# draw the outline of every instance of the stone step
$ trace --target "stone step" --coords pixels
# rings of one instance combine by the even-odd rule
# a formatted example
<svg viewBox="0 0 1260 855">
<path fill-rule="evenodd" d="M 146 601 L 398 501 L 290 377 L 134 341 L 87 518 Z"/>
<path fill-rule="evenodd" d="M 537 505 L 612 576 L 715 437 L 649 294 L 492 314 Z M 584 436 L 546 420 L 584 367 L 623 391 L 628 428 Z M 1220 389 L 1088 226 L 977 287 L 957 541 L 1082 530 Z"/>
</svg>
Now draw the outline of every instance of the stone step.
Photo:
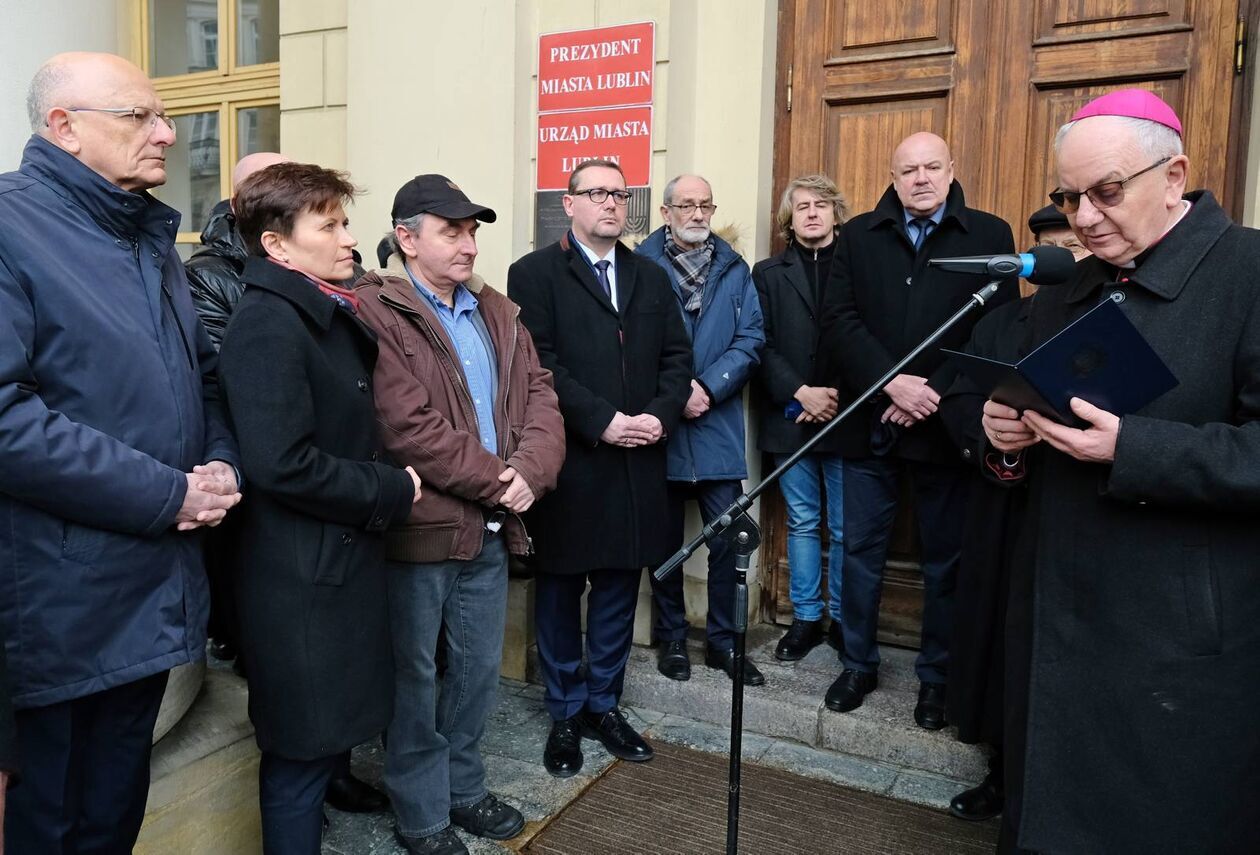
<svg viewBox="0 0 1260 855">
<path fill-rule="evenodd" d="M 841 669 L 835 651 L 823 644 L 798 663 L 783 663 L 774 659 L 773 650 L 784 629 L 762 624 L 749 629 L 748 653 L 766 677 L 766 685 L 744 689 L 744 732 L 789 739 L 816 748 L 968 782 L 980 782 L 987 770 L 985 755 L 979 748 L 958 742 L 953 727 L 934 732 L 916 726 L 912 716 L 919 686 L 913 667 L 916 651 L 883 647 L 879 687 L 866 698 L 862 706 L 848 714 L 827 710 L 822 699 Z M 730 725 L 731 683 L 723 672 L 703 666 L 703 640 L 691 639 L 692 678 L 685 682 L 671 681 L 656 670 L 656 650 L 638 645 L 631 652 L 622 699 L 624 706 L 644 708 L 720 725 Z M 531 663 L 531 679 L 536 679 L 536 667 Z"/>
</svg>

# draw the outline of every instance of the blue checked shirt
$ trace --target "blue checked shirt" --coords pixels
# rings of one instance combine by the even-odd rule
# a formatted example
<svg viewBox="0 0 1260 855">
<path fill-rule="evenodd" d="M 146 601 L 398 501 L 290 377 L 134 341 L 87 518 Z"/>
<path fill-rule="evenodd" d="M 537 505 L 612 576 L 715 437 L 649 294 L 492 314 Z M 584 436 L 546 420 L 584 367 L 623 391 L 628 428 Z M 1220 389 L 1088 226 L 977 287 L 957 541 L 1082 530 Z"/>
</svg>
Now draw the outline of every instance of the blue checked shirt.
<svg viewBox="0 0 1260 855">
<path fill-rule="evenodd" d="M 416 290 L 431 306 L 455 346 L 456 354 L 474 404 L 481 444 L 492 454 L 498 454 L 498 440 L 494 417 L 494 404 L 497 392 L 497 372 L 493 350 L 488 333 L 477 314 L 478 302 L 474 295 L 461 284 L 454 291 L 454 307 L 449 307 L 418 280 L 411 270 L 406 268 Z"/>
</svg>

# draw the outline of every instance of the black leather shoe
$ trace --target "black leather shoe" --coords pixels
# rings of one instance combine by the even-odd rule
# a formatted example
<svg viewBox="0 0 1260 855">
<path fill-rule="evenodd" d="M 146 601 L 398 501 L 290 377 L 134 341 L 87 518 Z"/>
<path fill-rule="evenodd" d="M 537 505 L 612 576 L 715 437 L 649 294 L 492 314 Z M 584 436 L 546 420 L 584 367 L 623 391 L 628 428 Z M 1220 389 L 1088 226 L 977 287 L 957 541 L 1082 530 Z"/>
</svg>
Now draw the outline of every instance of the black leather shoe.
<svg viewBox="0 0 1260 855">
<path fill-rule="evenodd" d="M 660 673 L 672 680 L 681 681 L 689 681 L 691 674 L 690 662 L 685 640 L 662 642 L 658 654 L 658 669 Z"/>
<path fill-rule="evenodd" d="M 842 655 L 844 650 L 842 626 L 838 621 L 832 620 L 828 627 L 827 634 L 827 644 Z"/>
<path fill-rule="evenodd" d="M 548 772 L 554 776 L 562 778 L 571 777 L 582 769 L 583 757 L 581 749 L 581 724 L 578 715 L 565 720 L 553 722 L 544 753 L 544 765 Z"/>
<path fill-rule="evenodd" d="M 448 827 L 438 832 L 422 837 L 411 837 L 403 835 L 395 829 L 395 837 L 408 855 L 469 855 L 468 850 L 460 840 L 452 828 Z"/>
<path fill-rule="evenodd" d="M 794 620 L 792 624 L 776 646 L 775 653 L 775 658 L 782 661 L 798 661 L 804 658 L 811 650 L 822 642 L 824 634 L 821 620 L 814 621 Z"/>
<path fill-rule="evenodd" d="M 626 720 L 618 708 L 614 708 L 602 714 L 585 712 L 581 716 L 584 736 L 600 741 L 613 756 L 632 762 L 644 762 L 652 759 L 655 751 L 633 728 Z"/>
<path fill-rule="evenodd" d="M 865 696 L 878 686 L 878 674 L 871 672 L 862 672 L 852 669 L 844 669 L 826 693 L 825 704 L 832 711 L 847 712 L 860 707 Z"/>
<path fill-rule="evenodd" d="M 518 835 L 524 829 L 525 821 L 520 811 L 500 800 L 492 794 L 488 794 L 475 804 L 464 808 L 453 808 L 450 812 L 451 821 L 473 835 L 496 840 L 508 840 Z"/>
<path fill-rule="evenodd" d="M 959 819 L 970 821 L 984 821 L 997 816 L 1002 813 L 1004 805 L 1004 793 L 1002 788 L 996 785 L 991 774 L 979 786 L 959 793 L 950 802 L 949 813 Z"/>
<path fill-rule="evenodd" d="M 352 813 L 370 813 L 384 810 L 389 804 L 388 798 L 382 791 L 348 774 L 332 778 L 328 785 L 324 801 L 337 810 Z"/>
<path fill-rule="evenodd" d="M 914 712 L 914 720 L 921 727 L 931 730 L 939 730 L 947 724 L 945 711 L 946 695 L 946 685 L 942 683 L 921 682 L 918 699 Z"/>
<path fill-rule="evenodd" d="M 709 648 L 706 651 L 705 663 L 708 667 L 725 671 L 728 677 L 734 680 L 734 649 L 728 649 L 724 650 Z M 760 686 L 765 684 L 765 677 L 757 668 L 746 655 L 743 664 L 745 686 Z"/>
</svg>

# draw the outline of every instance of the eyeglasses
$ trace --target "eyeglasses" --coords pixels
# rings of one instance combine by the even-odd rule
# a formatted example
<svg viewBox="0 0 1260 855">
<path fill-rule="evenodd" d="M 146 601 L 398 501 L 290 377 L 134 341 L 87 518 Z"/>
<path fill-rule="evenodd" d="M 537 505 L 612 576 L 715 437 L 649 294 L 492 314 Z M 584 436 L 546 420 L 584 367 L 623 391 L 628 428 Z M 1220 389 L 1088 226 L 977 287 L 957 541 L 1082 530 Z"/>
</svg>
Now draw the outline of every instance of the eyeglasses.
<svg viewBox="0 0 1260 855">
<path fill-rule="evenodd" d="M 602 188 L 592 188 L 587 190 L 575 191 L 572 196 L 585 195 L 595 204 L 603 204 L 611 195 L 617 205 L 626 205 L 631 197 L 631 193 L 624 190 L 609 190 Z"/>
<path fill-rule="evenodd" d="M 715 211 L 717 206 L 711 203 L 701 204 L 688 203 L 682 204 L 672 204 L 666 203 L 665 207 L 673 209 L 679 212 L 682 216 L 687 217 L 691 216 L 698 209 L 704 212 L 705 216 L 711 216 Z"/>
<path fill-rule="evenodd" d="M 1100 183 L 1080 192 L 1057 189 L 1048 194 L 1053 205 L 1062 213 L 1075 213 L 1078 209 L 1081 196 L 1087 196 L 1093 205 L 1098 208 L 1110 208 L 1118 205 L 1123 201 L 1125 193 L 1124 186 L 1136 178 L 1172 160 L 1171 154 L 1159 160 L 1147 167 L 1121 180 Z"/>
<path fill-rule="evenodd" d="M 148 108 L 140 107 L 100 108 L 81 107 L 79 108 L 66 108 L 67 112 L 95 112 L 106 113 L 130 118 L 137 129 L 145 128 L 151 131 L 160 119 L 169 128 L 172 133 L 176 133 L 177 129 L 175 118 Z"/>
</svg>

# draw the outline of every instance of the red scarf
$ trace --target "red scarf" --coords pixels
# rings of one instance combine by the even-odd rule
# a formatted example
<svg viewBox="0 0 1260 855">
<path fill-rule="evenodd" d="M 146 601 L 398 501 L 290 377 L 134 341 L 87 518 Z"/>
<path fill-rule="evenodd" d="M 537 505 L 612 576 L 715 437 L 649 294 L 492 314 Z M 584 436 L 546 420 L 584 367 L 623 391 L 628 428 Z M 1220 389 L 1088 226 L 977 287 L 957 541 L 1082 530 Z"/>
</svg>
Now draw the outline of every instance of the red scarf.
<svg viewBox="0 0 1260 855">
<path fill-rule="evenodd" d="M 281 260 L 268 256 L 268 260 L 283 268 L 296 272 L 311 281 L 319 290 L 335 300 L 341 300 L 348 304 L 352 311 L 357 313 L 358 307 L 357 296 L 353 290 L 334 285 L 324 280 Z"/>
</svg>

